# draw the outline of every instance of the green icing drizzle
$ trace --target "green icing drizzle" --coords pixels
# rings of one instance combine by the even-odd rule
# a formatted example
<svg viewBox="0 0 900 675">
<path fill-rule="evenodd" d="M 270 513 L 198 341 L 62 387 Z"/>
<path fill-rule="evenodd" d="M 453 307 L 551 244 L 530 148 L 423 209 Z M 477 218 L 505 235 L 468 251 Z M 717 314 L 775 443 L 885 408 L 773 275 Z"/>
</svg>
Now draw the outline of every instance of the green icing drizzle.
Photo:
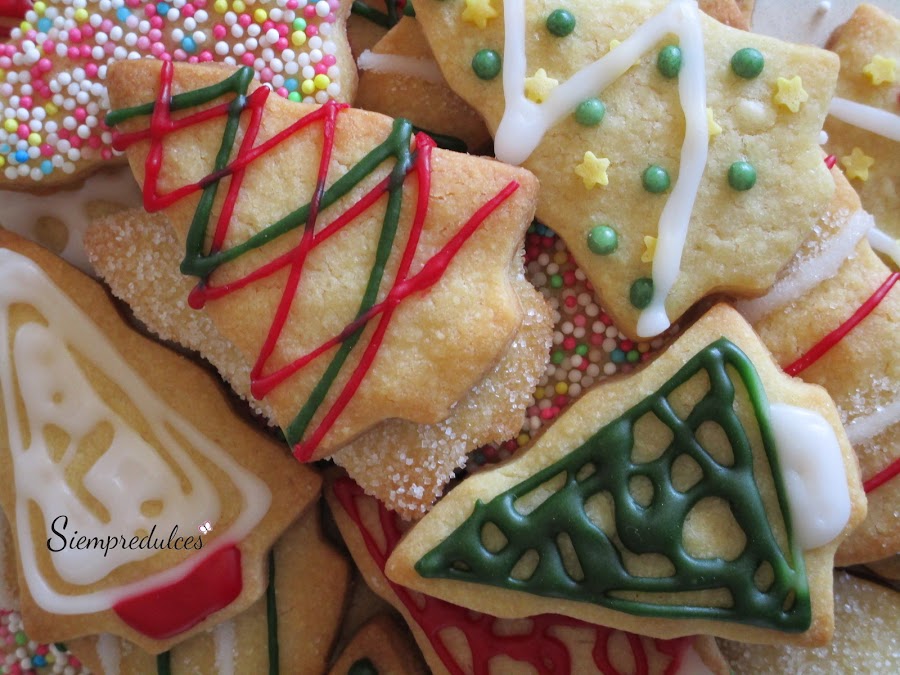
<svg viewBox="0 0 900 675">
<path fill-rule="evenodd" d="M 156 658 L 157 670 L 157 675 L 171 675 L 171 652 L 169 651 L 158 654 Z"/>
<path fill-rule="evenodd" d="M 391 28 L 399 22 L 403 15 L 415 17 L 415 11 L 411 0 L 401 1 L 403 0 L 385 0 L 387 12 L 382 12 L 374 8 L 362 0 L 354 0 L 351 8 L 351 12 L 369 21 L 385 28 Z"/>
<path fill-rule="evenodd" d="M 270 675 L 278 675 L 280 661 L 279 654 L 278 631 L 277 601 L 275 583 L 275 552 L 271 550 L 268 557 L 268 571 L 269 577 L 266 594 L 267 638 L 268 658 Z"/>
<path fill-rule="evenodd" d="M 567 456 L 486 503 L 477 500 L 472 515 L 415 565 L 421 576 L 479 583 L 555 598 L 590 603 L 641 616 L 725 620 L 791 632 L 802 632 L 810 626 L 811 613 L 808 584 L 802 553 L 795 542 L 768 415 L 768 404 L 761 380 L 748 356 L 724 337 L 698 353 L 658 390 L 603 428 Z M 683 523 L 690 510 L 705 497 L 719 497 L 729 502 L 734 518 L 748 537 L 745 548 L 735 560 L 693 558 L 685 551 L 682 540 Z M 754 477 L 751 441 L 734 409 L 736 390 L 729 369 L 737 374 L 748 392 L 774 481 L 790 551 L 790 562 L 776 540 Z M 636 554 L 665 554 L 676 571 L 668 577 L 642 577 L 629 574 L 614 543 L 587 515 L 584 505 L 590 497 L 605 492 L 611 494 L 615 503 L 615 529 L 622 546 Z M 675 434 L 672 442 L 657 459 L 641 463 L 632 460 L 635 422 L 651 412 Z M 727 608 L 686 604 L 658 604 L 633 593 L 674 593 L 726 588 L 733 600 Z M 666 397 L 701 371 L 707 372 L 711 388 L 683 421 L 677 416 Z M 718 423 L 729 439 L 734 457 L 733 466 L 721 466 L 702 447 L 694 434 L 706 420 Z M 672 464 L 683 454 L 691 458 L 702 468 L 703 479 L 682 493 L 672 485 Z M 515 509 L 515 501 L 562 474 L 566 483 L 526 516 Z M 583 572 L 578 580 L 567 572 L 556 540 L 563 534 L 568 535 Z M 631 496 L 628 483 L 637 476 L 649 479 L 653 488 L 653 500 L 644 507 Z M 525 553 L 534 550 L 541 556 L 528 579 L 514 578 L 510 572 Z M 488 550 L 482 542 L 482 529 L 490 522 L 507 538 L 501 550 Z M 753 576 L 764 562 L 772 566 L 774 580 L 765 591 L 756 586 Z M 594 472 L 581 471 L 591 464 Z"/>
<path fill-rule="evenodd" d="M 378 675 L 379 671 L 370 659 L 364 658 L 356 661 L 351 665 L 347 672 L 347 675 Z"/>
</svg>

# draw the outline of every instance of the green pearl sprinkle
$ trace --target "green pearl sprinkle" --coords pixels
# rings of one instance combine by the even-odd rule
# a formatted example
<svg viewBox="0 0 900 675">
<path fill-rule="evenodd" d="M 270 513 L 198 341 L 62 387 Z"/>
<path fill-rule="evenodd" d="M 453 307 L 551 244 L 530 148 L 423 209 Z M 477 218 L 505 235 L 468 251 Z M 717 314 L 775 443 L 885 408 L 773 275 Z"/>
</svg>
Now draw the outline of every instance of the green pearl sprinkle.
<svg viewBox="0 0 900 675">
<path fill-rule="evenodd" d="M 576 20 L 573 14 L 567 10 L 563 9 L 557 9 L 550 13 L 546 21 L 546 27 L 550 33 L 558 37 L 565 37 L 572 33 L 575 27 Z"/>
<path fill-rule="evenodd" d="M 618 237 L 617 233 L 613 228 L 606 225 L 600 225 L 591 229 L 587 238 L 588 247 L 592 253 L 599 255 L 609 255 L 616 251 L 618 244 Z"/>
<path fill-rule="evenodd" d="M 563 280 L 562 276 L 558 274 L 555 274 L 550 277 L 550 283 L 551 287 L 556 289 L 561 288 L 563 284 Z"/>
<path fill-rule="evenodd" d="M 476 53 L 472 60 L 472 68 L 479 79 L 486 80 L 490 80 L 496 77 L 500 73 L 502 64 L 501 57 L 497 51 L 489 49 L 482 49 Z"/>
<path fill-rule="evenodd" d="M 578 105 L 575 111 L 575 118 L 578 123 L 584 126 L 598 126 L 605 116 L 606 108 L 602 101 L 598 98 L 589 98 Z"/>
<path fill-rule="evenodd" d="M 668 172 L 659 165 L 651 165 L 642 173 L 642 179 L 643 187 L 649 192 L 656 194 L 663 193 L 669 189 L 671 182 Z"/>
<path fill-rule="evenodd" d="M 745 161 L 738 161 L 731 165 L 728 172 L 728 181 L 730 186 L 737 191 L 747 191 L 755 186 L 757 179 L 757 174 L 753 165 Z"/>
<path fill-rule="evenodd" d="M 731 59 L 731 67 L 733 72 L 740 77 L 746 79 L 752 79 L 757 77 L 762 72 L 764 65 L 764 58 L 761 52 L 754 48 L 743 48 L 736 52 Z"/>
<path fill-rule="evenodd" d="M 677 77 L 682 65 L 682 53 L 680 48 L 675 45 L 670 45 L 665 47 L 659 52 L 657 60 L 657 67 L 660 73 L 666 78 L 671 79 Z"/>
<path fill-rule="evenodd" d="M 653 294 L 653 282 L 651 278 L 644 277 L 638 279 L 632 283 L 630 290 L 630 300 L 632 305 L 638 309 L 645 309 L 651 302 Z"/>
</svg>

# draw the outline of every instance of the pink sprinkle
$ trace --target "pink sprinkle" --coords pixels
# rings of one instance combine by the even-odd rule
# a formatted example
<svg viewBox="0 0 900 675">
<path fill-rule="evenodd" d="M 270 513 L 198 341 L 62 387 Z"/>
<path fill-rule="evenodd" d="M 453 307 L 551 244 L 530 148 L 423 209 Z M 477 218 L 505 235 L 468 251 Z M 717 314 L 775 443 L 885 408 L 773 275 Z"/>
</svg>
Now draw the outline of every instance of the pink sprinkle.
<svg viewBox="0 0 900 675">
<path fill-rule="evenodd" d="M 192 55 L 188 57 L 187 62 L 190 64 L 195 64 L 199 62 L 199 57 L 195 55 Z"/>
<path fill-rule="evenodd" d="M 305 17 L 310 18 L 314 17 L 316 14 L 315 5 L 308 5 L 304 7 L 303 13 Z"/>
<path fill-rule="evenodd" d="M 137 45 L 138 49 L 144 51 L 148 50 L 151 43 L 150 39 L 145 35 L 143 35 L 138 38 Z"/>
<path fill-rule="evenodd" d="M 48 72 L 52 67 L 52 62 L 47 58 L 43 58 L 38 61 L 38 67 L 41 72 Z"/>
<path fill-rule="evenodd" d="M 68 664 L 77 670 L 81 667 L 81 663 L 79 659 L 73 655 L 69 655 L 68 660 Z"/>
<path fill-rule="evenodd" d="M 104 147 L 101 151 L 101 155 L 102 159 L 107 160 L 111 159 L 113 155 L 112 150 L 109 148 Z"/>
<path fill-rule="evenodd" d="M 284 98 L 287 98 L 289 94 L 288 90 L 284 87 L 279 87 L 276 91 L 276 93 L 280 96 Z"/>
<path fill-rule="evenodd" d="M 286 37 L 289 31 L 289 27 L 285 24 L 282 23 L 277 26 L 277 30 L 278 34 L 282 37 Z"/>
<path fill-rule="evenodd" d="M 82 31 L 78 28 L 73 28 L 68 33 L 69 37 L 69 41 L 75 43 L 82 41 Z"/>
<path fill-rule="evenodd" d="M 103 32 L 109 33 L 115 25 L 109 18 L 103 20 L 100 27 Z"/>
<path fill-rule="evenodd" d="M 52 157 L 53 153 L 53 147 L 50 145 L 45 143 L 40 146 L 41 154 L 45 157 Z"/>
<path fill-rule="evenodd" d="M 252 18 L 249 14 L 243 13 L 238 18 L 238 24 L 245 28 L 249 26 L 252 22 Z"/>
<path fill-rule="evenodd" d="M 263 22 L 262 27 L 262 32 L 264 33 L 273 28 L 275 24 L 274 23 L 271 19 L 268 19 Z"/>
<path fill-rule="evenodd" d="M 182 48 L 176 48 L 173 53 L 173 57 L 175 61 L 185 61 L 187 58 L 187 54 Z"/>
<path fill-rule="evenodd" d="M 336 57 L 332 54 L 328 54 L 323 56 L 321 63 L 328 67 L 335 65 L 336 61 Z"/>
<path fill-rule="evenodd" d="M 335 23 L 336 19 L 336 16 L 334 12 L 330 12 L 325 18 L 325 22 L 331 24 Z"/>
<path fill-rule="evenodd" d="M 320 62 L 321 63 L 316 64 L 314 68 L 316 74 L 326 74 L 327 72 L 327 67 L 324 63 Z"/>
<path fill-rule="evenodd" d="M 340 8 L 340 4 L 339 0 L 328 0 L 329 4 L 329 8 L 330 7 L 332 11 L 336 11 Z"/>
<path fill-rule="evenodd" d="M 148 35 L 149 39 L 154 42 L 159 42 L 162 38 L 162 31 L 157 28 L 149 30 Z"/>
<path fill-rule="evenodd" d="M 80 48 L 80 53 L 82 58 L 87 59 L 91 58 L 92 52 L 91 46 L 87 44 L 83 44 Z M 106 46 L 111 47 L 110 53 L 114 50 L 115 46 L 112 42 L 108 42 Z"/>
<path fill-rule="evenodd" d="M 44 644 L 43 644 L 36 646 L 35 653 L 38 655 L 44 655 L 48 653 L 49 649 L 48 645 Z"/>
<path fill-rule="evenodd" d="M 74 111 L 74 116 L 77 122 L 81 123 L 84 122 L 87 116 L 86 110 L 82 107 L 78 106 Z"/>
<path fill-rule="evenodd" d="M 12 64 L 10 57 L 6 56 L 0 56 L 0 68 L 7 69 L 11 68 Z"/>
<path fill-rule="evenodd" d="M 94 149 L 98 149 L 101 145 L 101 137 L 94 135 L 88 139 L 88 145 Z"/>
<path fill-rule="evenodd" d="M 51 53 L 55 46 L 54 40 L 48 39 L 42 43 L 43 50 L 47 53 Z"/>
<path fill-rule="evenodd" d="M 259 73 L 261 81 L 266 82 L 271 81 L 274 73 L 269 67 L 264 67 Z"/>
<path fill-rule="evenodd" d="M 318 33 L 318 29 L 316 25 L 308 24 L 305 31 L 308 37 L 315 37 Z"/>
<path fill-rule="evenodd" d="M 156 6 L 151 3 L 147 3 L 144 8 L 145 15 L 149 18 L 153 18 L 156 14 Z"/>
<path fill-rule="evenodd" d="M 220 40 L 224 38 L 227 34 L 227 31 L 224 25 L 220 24 L 216 24 L 213 28 L 213 35 L 215 39 Z"/>
<path fill-rule="evenodd" d="M 79 51 L 77 47 L 73 46 L 70 46 L 67 51 L 68 58 L 73 59 L 77 59 L 79 55 Z"/>
<path fill-rule="evenodd" d="M 211 52 L 207 50 L 200 53 L 199 58 L 200 62 L 208 62 L 213 60 L 213 56 Z"/>
<path fill-rule="evenodd" d="M 164 24 L 163 18 L 158 15 L 151 18 L 150 21 L 151 28 L 162 28 Z"/>
<path fill-rule="evenodd" d="M 195 8 L 189 4 L 184 6 L 181 10 L 181 15 L 187 18 L 193 17 L 195 13 Z"/>
<path fill-rule="evenodd" d="M 85 69 L 86 75 L 92 78 L 96 76 L 98 72 L 98 67 L 96 63 L 91 62 L 91 63 L 86 64 Z"/>
<path fill-rule="evenodd" d="M 30 134 L 30 128 L 25 124 L 20 124 L 17 130 L 17 133 L 20 139 L 26 139 Z"/>
<path fill-rule="evenodd" d="M 295 10 L 299 5 L 299 4 L 298 0 L 288 0 L 286 4 L 286 8 L 291 10 Z"/>
<path fill-rule="evenodd" d="M 289 47 L 287 38 L 281 36 L 276 43 L 276 48 L 281 51 L 285 50 Z"/>
<path fill-rule="evenodd" d="M 165 47 L 162 43 L 158 42 L 154 42 L 150 48 L 150 53 L 154 56 L 158 58 L 165 52 Z"/>
<path fill-rule="evenodd" d="M 242 63 L 247 66 L 253 66 L 254 64 L 255 58 L 253 54 L 249 52 L 245 52 L 241 58 Z"/>
<path fill-rule="evenodd" d="M 31 96 L 22 96 L 20 99 L 20 107 L 31 110 L 33 103 Z"/>
<path fill-rule="evenodd" d="M 82 32 L 85 39 L 89 39 L 93 37 L 94 33 L 94 28 L 90 24 L 86 24 L 81 28 Z"/>
</svg>

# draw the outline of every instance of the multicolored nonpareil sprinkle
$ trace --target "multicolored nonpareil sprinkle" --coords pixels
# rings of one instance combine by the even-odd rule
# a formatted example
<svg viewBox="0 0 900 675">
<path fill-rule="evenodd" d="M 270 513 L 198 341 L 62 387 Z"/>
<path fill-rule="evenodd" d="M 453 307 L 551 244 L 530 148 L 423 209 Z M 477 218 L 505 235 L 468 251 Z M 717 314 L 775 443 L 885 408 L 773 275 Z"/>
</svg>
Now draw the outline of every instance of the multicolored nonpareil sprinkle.
<svg viewBox="0 0 900 675">
<path fill-rule="evenodd" d="M 39 182 L 55 172 L 76 173 L 80 162 L 112 158 L 112 136 L 102 120 L 109 107 L 105 83 L 107 67 L 111 61 L 149 57 L 193 63 L 211 61 L 254 67 L 260 80 L 284 97 L 299 101 L 322 103 L 341 96 L 341 68 L 337 61 L 335 26 L 341 0 L 171 0 L 167 2 L 147 2 L 143 0 L 52 0 L 35 2 L 20 26 L 12 30 L 9 42 L 0 45 L 0 169 L 5 180 L 28 179 Z"/>
<path fill-rule="evenodd" d="M 63 645 L 52 645 L 40 644 L 29 639 L 23 627 L 21 617 L 17 612 L 0 609 L 0 675 L 42 675 L 51 673 L 65 675 L 90 675 L 91 671 L 82 665 L 78 659 L 66 651 Z"/>
<path fill-rule="evenodd" d="M 472 453 L 469 469 L 476 472 L 480 466 L 502 461 L 530 442 L 534 435 L 555 419 L 590 387 L 613 375 L 630 373 L 638 365 L 652 358 L 679 330 L 675 324 L 665 334 L 646 342 L 633 341 L 620 334 L 610 318 L 600 306 L 590 283 L 575 262 L 562 240 L 550 229 L 537 223 L 530 228 L 525 245 L 526 276 L 543 294 L 553 309 L 555 325 L 550 361 L 535 393 L 533 404 L 528 408 L 526 420 L 518 437 L 498 446 L 486 446 Z"/>
</svg>

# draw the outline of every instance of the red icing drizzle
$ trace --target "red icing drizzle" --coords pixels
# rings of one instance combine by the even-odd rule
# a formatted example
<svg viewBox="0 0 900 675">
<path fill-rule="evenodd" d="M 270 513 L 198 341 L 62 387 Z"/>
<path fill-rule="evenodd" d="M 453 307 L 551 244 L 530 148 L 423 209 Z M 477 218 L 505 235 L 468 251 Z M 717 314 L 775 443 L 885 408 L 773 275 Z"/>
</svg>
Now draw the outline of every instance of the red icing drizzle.
<svg viewBox="0 0 900 675">
<path fill-rule="evenodd" d="M 835 346 L 873 311 L 874 311 L 891 290 L 900 278 L 900 272 L 893 272 L 885 281 L 847 320 L 824 337 L 795 361 L 784 368 L 785 373 L 794 376 L 800 374 L 816 362 Z M 863 483 L 865 493 L 871 492 L 892 479 L 900 472 L 900 457 Z"/>
<path fill-rule="evenodd" d="M 199 563 L 181 579 L 171 584 L 116 603 L 113 608 L 117 615 L 129 626 L 153 639 L 162 640 L 170 638 L 190 629 L 214 613 L 228 606 L 240 595 L 243 583 L 242 576 L 241 553 L 237 546 L 229 545 L 211 554 Z"/>
<path fill-rule="evenodd" d="M 683 638 L 671 640 L 652 640 L 606 627 L 592 625 L 572 618 L 549 614 L 529 618 L 530 627 L 526 632 L 509 635 L 498 633 L 495 628 L 502 620 L 486 614 L 480 614 L 442 600 L 413 592 L 384 578 L 410 615 L 427 637 L 439 658 L 453 675 L 462 675 L 466 672 L 458 659 L 442 640 L 441 632 L 452 627 L 461 632 L 470 650 L 474 675 L 489 675 L 491 660 L 502 655 L 532 666 L 541 674 L 560 674 L 572 672 L 571 656 L 565 643 L 554 634 L 553 628 L 588 628 L 596 632 L 592 652 L 594 663 L 603 675 L 624 675 L 612 665 L 610 640 L 616 634 L 624 635 L 631 649 L 635 675 L 649 675 L 649 660 L 646 647 L 650 642 L 658 652 L 671 658 L 664 671 L 665 675 L 673 675 L 678 671 L 684 654 L 694 638 Z M 333 491 L 343 508 L 359 529 L 370 556 L 382 572 L 390 555 L 401 538 L 398 516 L 386 510 L 382 504 L 364 494 L 361 488 L 347 477 L 334 482 Z M 382 532 L 387 547 L 382 552 L 372 533 L 366 529 L 360 514 L 359 501 L 368 500 L 377 504 Z"/>
<path fill-rule="evenodd" d="M 352 222 L 390 191 L 392 178 L 388 176 L 317 233 L 316 228 L 332 155 L 338 113 L 348 106 L 330 102 L 298 120 L 266 141 L 255 146 L 270 89 L 260 86 L 246 97 L 243 109 L 250 117 L 237 153 L 227 166 L 192 184 L 184 185 L 163 195 L 158 188 L 163 156 L 163 140 L 171 133 L 230 113 L 233 104 L 224 103 L 175 120 L 171 120 L 171 103 L 174 66 L 168 61 L 161 66 L 161 84 L 148 129 L 117 135 L 114 144 L 119 151 L 138 141 L 149 140 L 150 148 L 146 162 L 144 201 L 147 211 L 161 210 L 227 176 L 231 178 L 214 233 L 210 255 L 219 252 L 226 238 L 246 168 L 285 140 L 316 122 L 323 122 L 323 148 L 308 217 L 300 241 L 294 249 L 269 261 L 243 277 L 216 287 L 202 280 L 189 296 L 190 305 L 195 308 L 238 291 L 287 267 L 290 273 L 263 345 L 251 371 L 251 393 L 257 398 L 263 398 L 290 377 L 343 342 L 374 318 L 379 317 L 358 363 L 318 425 L 294 446 L 294 455 L 301 461 L 308 461 L 355 394 L 373 364 L 397 307 L 411 294 L 426 291 L 440 279 L 456 254 L 477 229 L 519 186 L 514 180 L 478 209 L 465 225 L 415 274 L 409 275 L 427 215 L 431 183 L 431 157 L 435 142 L 425 134 L 417 133 L 415 160 L 407 174 L 417 173 L 418 196 L 414 216 L 395 279 L 385 298 L 345 326 L 338 334 L 274 372 L 265 373 L 266 366 L 278 344 L 300 285 L 305 261 L 311 251 Z"/>
</svg>

